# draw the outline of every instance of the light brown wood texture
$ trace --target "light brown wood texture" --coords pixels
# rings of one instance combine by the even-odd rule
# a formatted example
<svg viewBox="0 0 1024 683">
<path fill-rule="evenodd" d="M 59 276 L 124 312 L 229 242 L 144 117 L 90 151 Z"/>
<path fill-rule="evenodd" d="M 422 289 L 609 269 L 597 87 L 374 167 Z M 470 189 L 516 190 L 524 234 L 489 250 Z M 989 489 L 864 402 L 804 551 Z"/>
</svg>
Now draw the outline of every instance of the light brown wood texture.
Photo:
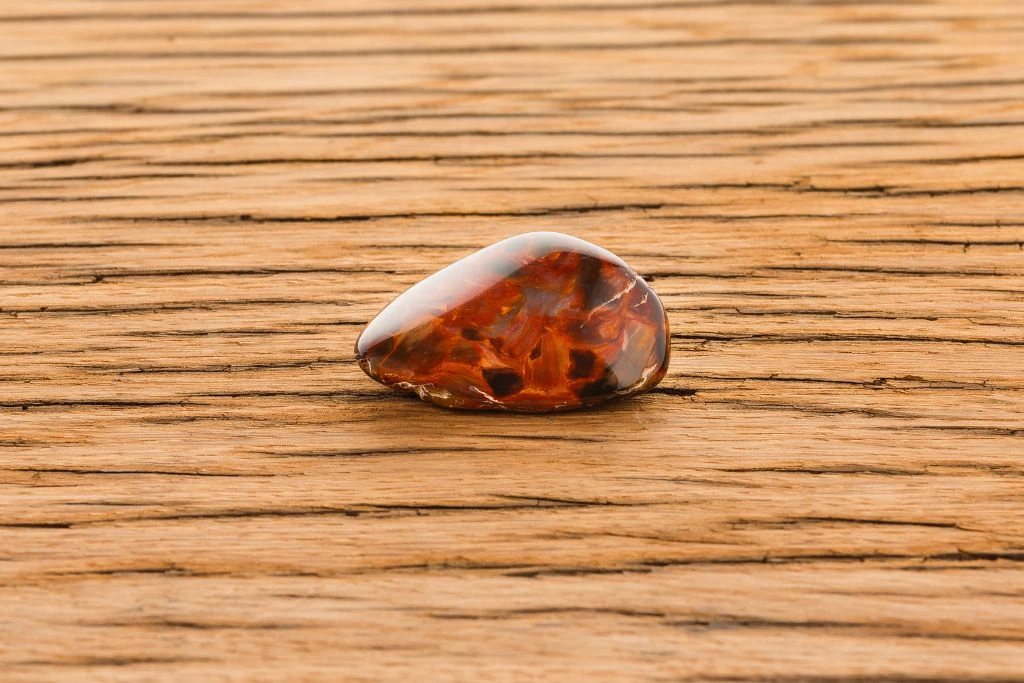
<svg viewBox="0 0 1024 683">
<path fill-rule="evenodd" d="M 518 0 L 370 1 L 7 0 L 0 7 L 0 672 L 2 681 L 275 680 L 1024 681 L 1024 7 L 1019 0 Z M 352 361 L 359 327 L 403 289 L 461 256 L 511 234 L 540 229 L 564 231 L 610 248 L 648 278 L 671 312 L 673 357 L 668 377 L 654 392 L 600 409 L 544 417 L 443 411 L 373 384 Z"/>
</svg>

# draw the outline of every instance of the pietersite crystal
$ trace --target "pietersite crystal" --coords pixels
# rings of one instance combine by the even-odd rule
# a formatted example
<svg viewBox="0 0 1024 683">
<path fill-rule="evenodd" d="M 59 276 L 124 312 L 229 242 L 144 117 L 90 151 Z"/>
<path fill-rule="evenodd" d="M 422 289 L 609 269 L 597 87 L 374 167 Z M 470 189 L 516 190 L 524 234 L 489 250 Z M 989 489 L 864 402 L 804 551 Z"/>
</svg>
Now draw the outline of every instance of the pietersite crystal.
<svg viewBox="0 0 1024 683">
<path fill-rule="evenodd" d="M 479 251 L 435 273 L 400 295 L 367 325 L 355 343 L 359 365 L 372 379 L 444 407 L 539 412 L 557 411 L 593 405 L 615 398 L 639 393 L 656 385 L 665 375 L 669 359 L 668 319 L 660 300 L 639 275 L 614 254 L 581 239 L 554 232 L 534 232 L 506 239 Z"/>
</svg>

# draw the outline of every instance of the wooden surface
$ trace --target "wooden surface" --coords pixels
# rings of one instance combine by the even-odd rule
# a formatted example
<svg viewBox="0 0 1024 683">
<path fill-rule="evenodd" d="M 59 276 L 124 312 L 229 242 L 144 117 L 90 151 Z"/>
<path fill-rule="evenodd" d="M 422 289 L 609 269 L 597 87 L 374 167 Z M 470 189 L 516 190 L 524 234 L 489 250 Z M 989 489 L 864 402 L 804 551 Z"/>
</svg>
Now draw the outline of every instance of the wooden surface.
<svg viewBox="0 0 1024 683">
<path fill-rule="evenodd" d="M 1024 681 L 1024 6 L 1017 0 L 419 1 L 9 0 L 0 7 L 0 680 L 279 680 Z M 459 257 L 510 234 L 538 229 L 564 230 L 612 249 L 646 276 L 670 310 L 674 353 L 668 378 L 654 393 L 598 410 L 546 417 L 445 412 L 372 384 L 352 362 L 359 327 L 404 288 Z"/>
</svg>

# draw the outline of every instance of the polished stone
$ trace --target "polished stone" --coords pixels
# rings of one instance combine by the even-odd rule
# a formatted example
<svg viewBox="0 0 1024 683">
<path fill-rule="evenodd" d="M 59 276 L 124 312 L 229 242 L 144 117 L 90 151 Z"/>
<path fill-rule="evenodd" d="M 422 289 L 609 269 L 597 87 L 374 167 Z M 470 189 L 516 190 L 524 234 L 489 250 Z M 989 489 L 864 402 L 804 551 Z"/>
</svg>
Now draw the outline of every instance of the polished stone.
<svg viewBox="0 0 1024 683">
<path fill-rule="evenodd" d="M 367 325 L 355 343 L 360 367 L 372 378 L 388 386 L 418 394 L 422 399 L 445 407 L 540 412 L 563 410 L 596 404 L 649 389 L 663 379 L 669 362 L 669 336 L 667 316 L 659 299 L 639 275 L 614 254 L 585 241 L 561 233 L 535 232 L 509 238 L 476 252 L 421 281 L 394 300 Z"/>
</svg>

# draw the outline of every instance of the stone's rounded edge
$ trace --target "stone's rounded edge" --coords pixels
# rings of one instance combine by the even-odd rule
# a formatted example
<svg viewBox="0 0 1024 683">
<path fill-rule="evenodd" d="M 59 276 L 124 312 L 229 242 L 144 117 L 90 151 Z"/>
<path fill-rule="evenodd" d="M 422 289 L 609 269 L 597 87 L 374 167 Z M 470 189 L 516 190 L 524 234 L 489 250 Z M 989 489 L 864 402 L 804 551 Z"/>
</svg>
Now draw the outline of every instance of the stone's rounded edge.
<svg viewBox="0 0 1024 683">
<path fill-rule="evenodd" d="M 664 378 L 667 374 L 671 359 L 671 329 L 668 314 L 656 293 L 654 293 L 664 313 L 664 333 L 665 337 L 664 344 L 664 358 L 659 370 L 655 375 L 643 389 L 645 391 L 658 385 Z"/>
<path fill-rule="evenodd" d="M 569 251 L 604 260 L 635 273 L 626 262 L 612 252 L 595 244 L 578 237 L 554 231 L 535 231 L 514 236 L 498 242 L 494 246 L 510 243 L 521 239 L 525 242 L 533 241 L 541 248 L 530 254 L 535 258 L 540 258 L 549 254 L 564 251 Z"/>
<path fill-rule="evenodd" d="M 645 281 L 644 284 L 662 311 L 663 316 L 662 331 L 664 336 L 663 347 L 663 357 L 661 362 L 657 368 L 651 375 L 641 382 L 635 393 L 641 393 L 650 390 L 659 384 L 667 374 L 671 359 L 671 331 L 668 313 L 663 303 L 657 293 Z"/>
<path fill-rule="evenodd" d="M 470 412 L 509 413 L 536 415 L 569 412 L 589 408 L 617 398 L 615 395 L 594 403 L 569 403 L 558 406 L 546 408 L 533 408 L 526 406 L 509 405 L 499 400 L 489 401 L 482 400 L 477 403 L 464 402 L 457 404 L 439 402 L 428 392 L 423 392 L 413 389 L 398 388 L 401 390 L 414 392 L 425 402 L 448 410 Z"/>
<path fill-rule="evenodd" d="M 353 347 L 355 358 L 359 367 L 367 376 L 376 381 L 381 382 L 374 374 L 371 364 L 371 359 L 369 353 L 373 348 L 373 345 L 364 346 L 362 343 L 366 335 L 366 330 L 372 322 L 364 326 L 355 340 Z"/>
</svg>

